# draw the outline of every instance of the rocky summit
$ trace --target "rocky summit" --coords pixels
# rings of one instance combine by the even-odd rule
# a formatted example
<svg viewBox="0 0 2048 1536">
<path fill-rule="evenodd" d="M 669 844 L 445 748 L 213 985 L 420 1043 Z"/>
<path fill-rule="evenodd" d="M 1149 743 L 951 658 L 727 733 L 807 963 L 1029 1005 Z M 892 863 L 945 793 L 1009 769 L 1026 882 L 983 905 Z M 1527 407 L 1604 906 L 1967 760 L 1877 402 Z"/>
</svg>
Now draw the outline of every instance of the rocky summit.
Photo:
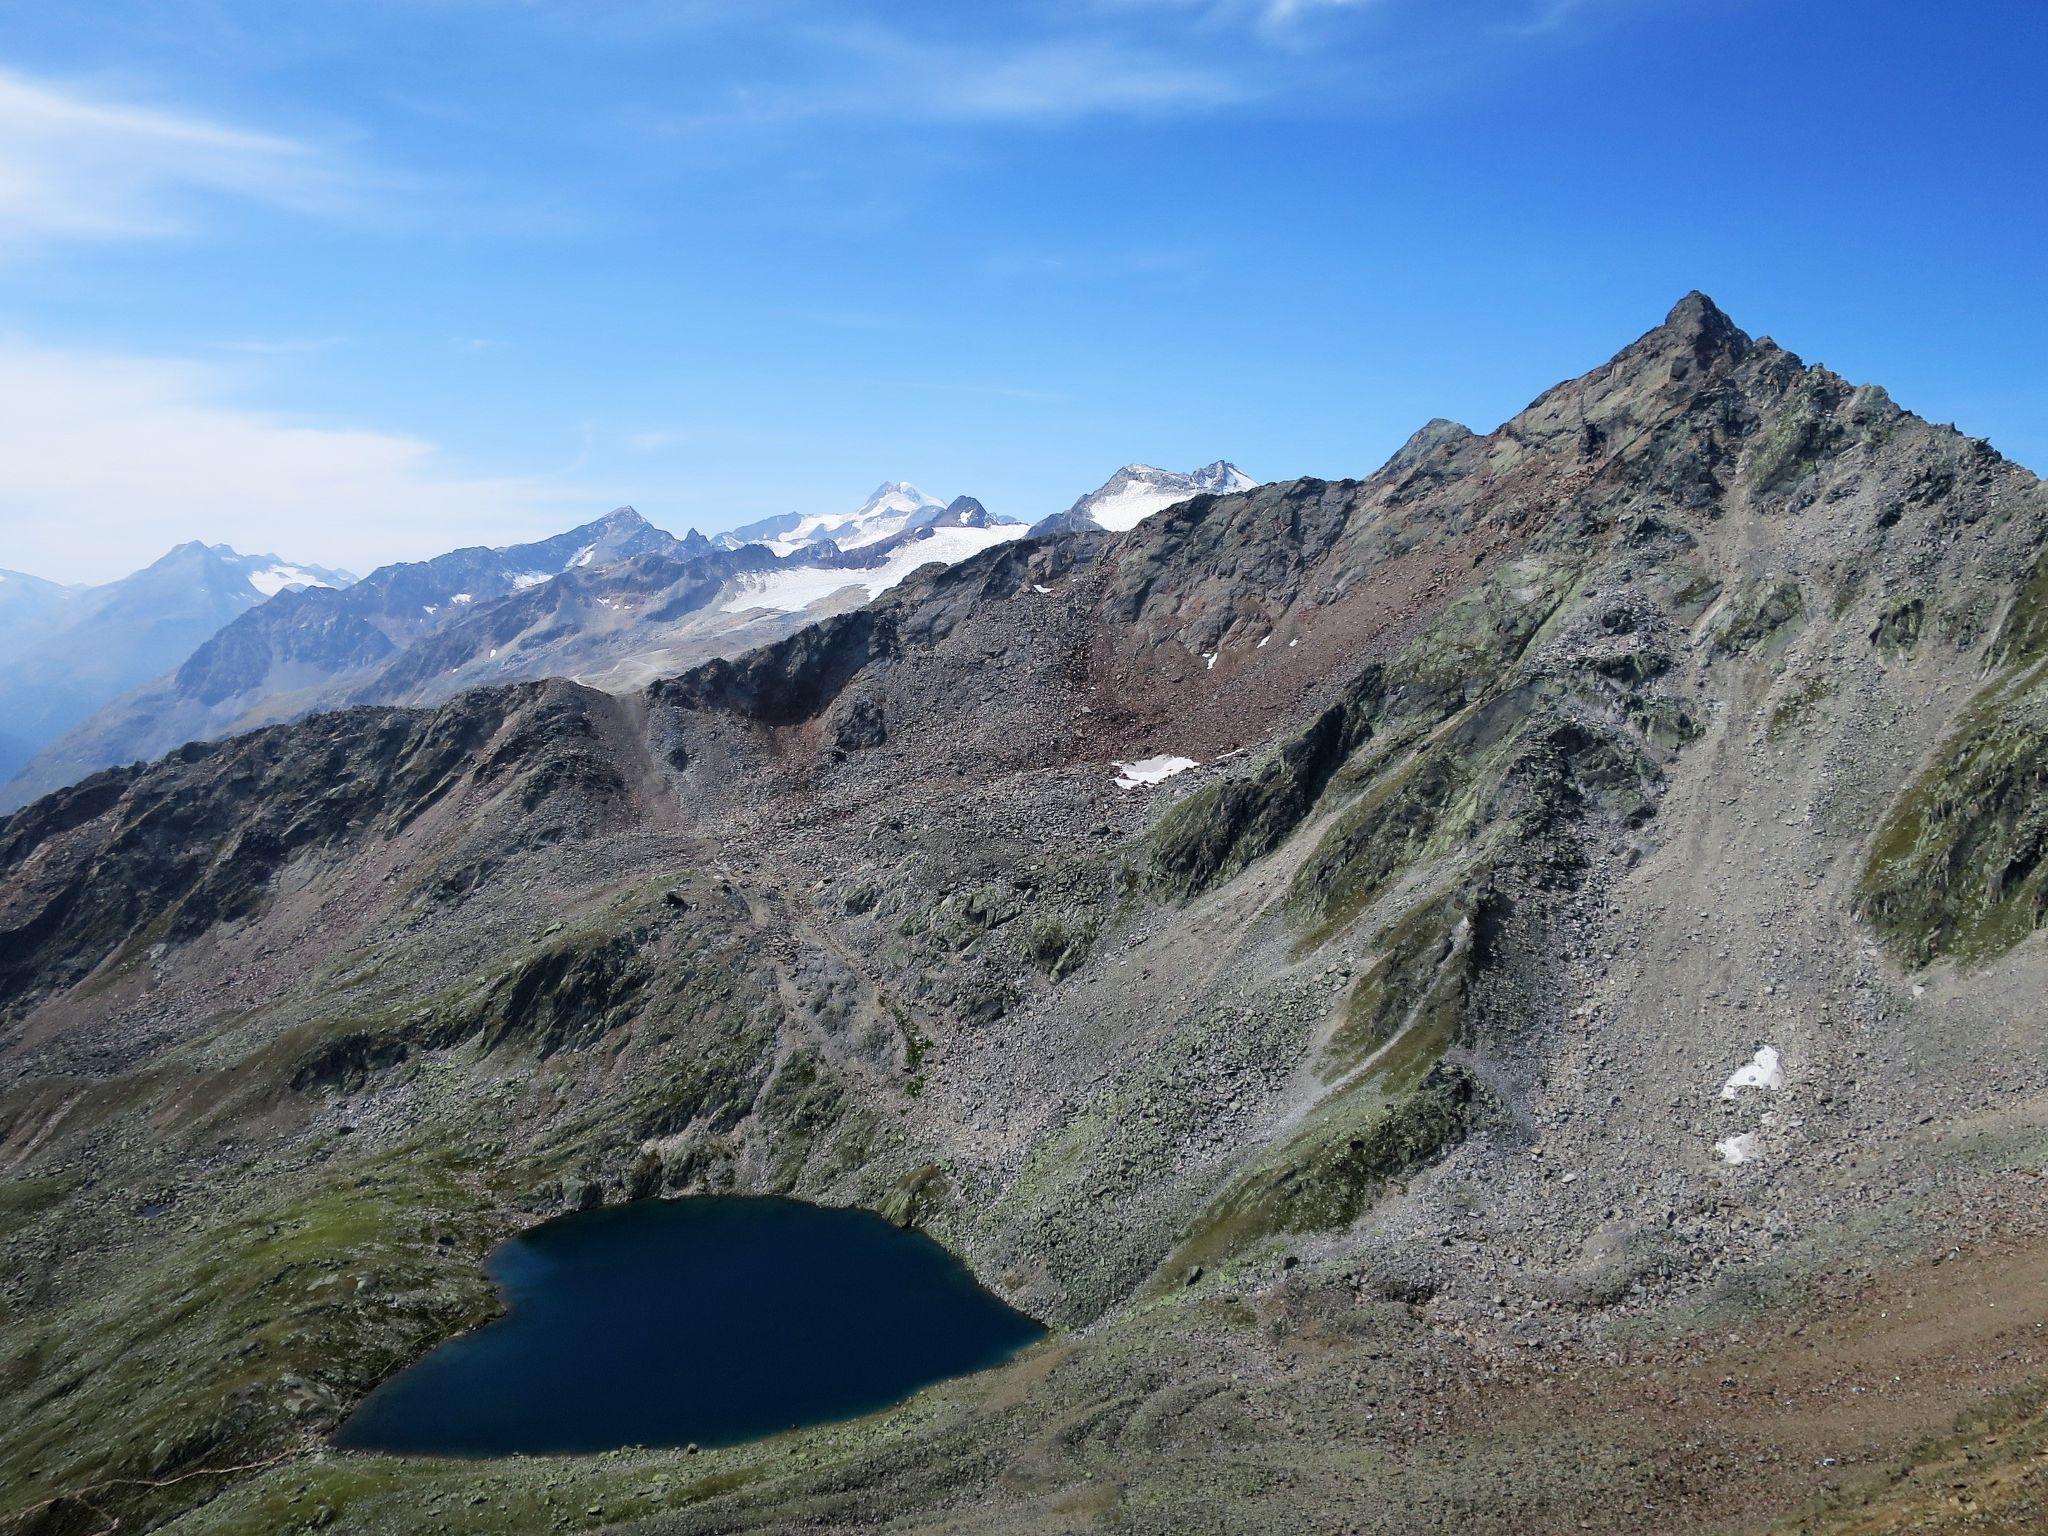
<svg viewBox="0 0 2048 1536">
<path fill-rule="evenodd" d="M 1633 345 L 1487 434 L 1433 421 L 1369 478 L 1200 493 L 1138 523 L 1008 540 L 754 650 L 611 694 L 557 679 L 468 690 L 430 708 L 354 706 L 97 774 L 0 820 L 0 1520 L 6 1532 L 537 1531 L 1355 1532 L 2032 1531 L 2048 1522 L 2047 1210 L 2048 490 L 1992 449 L 1746 333 L 1697 293 Z M 502 1237 L 563 1210 L 714 1190 L 868 1207 L 938 1238 L 1053 1334 L 1013 1361 L 865 1418 L 730 1447 L 465 1463 L 341 1452 L 331 1433 L 374 1385 L 497 1306 L 479 1259 Z"/>
</svg>

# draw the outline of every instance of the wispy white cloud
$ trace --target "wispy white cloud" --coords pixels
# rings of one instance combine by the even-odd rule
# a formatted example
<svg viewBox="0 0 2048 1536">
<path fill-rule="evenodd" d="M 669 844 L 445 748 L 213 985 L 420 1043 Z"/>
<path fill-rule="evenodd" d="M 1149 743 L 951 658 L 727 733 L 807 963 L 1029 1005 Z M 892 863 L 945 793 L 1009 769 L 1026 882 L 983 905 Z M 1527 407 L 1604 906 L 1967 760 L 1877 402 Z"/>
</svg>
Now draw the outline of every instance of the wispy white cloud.
<svg viewBox="0 0 2048 1536">
<path fill-rule="evenodd" d="M 1377 3 L 1379 0 L 1264 0 L 1261 12 L 1262 20 L 1269 25 L 1287 25 L 1301 20 L 1315 13 L 1354 8 Z"/>
<path fill-rule="evenodd" d="M 1474 56 L 1565 30 L 1624 0 L 1478 0 L 1450 7 L 1437 0 L 1065 0 L 1043 5 L 994 4 L 975 13 L 988 23 L 975 31 L 906 17 L 888 6 L 786 0 L 763 25 L 762 73 L 725 80 L 699 112 L 660 120 L 671 130 L 825 119 L 920 123 L 1055 125 L 1096 118 L 1172 118 L 1296 104 L 1368 101 L 1415 91 L 1419 79 L 1462 74 Z"/>
<path fill-rule="evenodd" d="M 286 356 L 319 353 L 344 345 L 345 338 L 337 336 L 320 337 L 247 337 L 222 339 L 209 343 L 214 350 L 252 356 Z"/>
<path fill-rule="evenodd" d="M 1509 30 L 1520 35 L 1532 37 L 1558 32 L 1582 17 L 1590 8 L 1587 0 L 1538 0 L 1522 18 L 1511 24 Z"/>
<path fill-rule="evenodd" d="M 637 452 L 651 453 L 692 441 L 697 435 L 687 428 L 662 427 L 629 432 L 625 436 L 624 440 L 627 446 Z"/>
<path fill-rule="evenodd" d="M 1096 117 L 1147 117 L 1210 110 L 1244 99 L 1247 84 L 1241 72 L 1122 28 L 1061 27 L 964 42 L 938 39 L 881 22 L 839 20 L 785 28 L 783 36 L 809 55 L 808 66 L 785 69 L 773 83 L 736 84 L 707 110 L 664 122 L 675 129 L 842 118 L 921 123 L 1055 124 Z"/>
<path fill-rule="evenodd" d="M 145 563 L 173 544 L 192 537 L 362 570 L 393 559 L 424 557 L 464 543 L 496 543 L 554 529 L 583 504 L 573 491 L 552 480 L 467 474 L 431 443 L 416 437 L 366 428 L 299 423 L 232 403 L 234 372 L 187 361 L 54 349 L 0 336 L 0 541 L 9 565 L 63 580 L 103 580 Z"/>
<path fill-rule="evenodd" d="M 1387 6 L 1400 0 L 1094 0 L 1096 10 L 1108 14 L 1175 13 L 1213 36 L 1251 28 L 1271 35 L 1307 22 L 1317 15 Z"/>
<path fill-rule="evenodd" d="M 722 12 L 716 28 L 729 33 L 755 27 L 760 45 L 737 70 L 693 80 L 688 110 L 632 112 L 635 123 L 656 133 L 676 133 L 841 120 L 878 123 L 1052 126 L 1103 118 L 1169 119 L 1247 110 L 1341 110 L 1413 94 L 1432 80 L 1462 78 L 1479 55 L 1500 53 L 1625 2 L 1616 0 L 1293 0 L 992 0 L 949 19 L 871 0 L 780 0 L 779 4 Z M 687 24 L 712 27 L 701 14 Z"/>
<path fill-rule="evenodd" d="M 1104 115 L 1142 115 L 1222 106 L 1242 98 L 1245 84 L 1220 68 L 1172 58 L 1150 49 L 1104 39 L 1044 43 L 994 55 L 947 49 L 897 49 L 898 61 L 914 69 L 924 82 L 922 116 L 965 121 L 1052 121 Z"/>
<path fill-rule="evenodd" d="M 350 177 L 335 156 L 311 143 L 183 112 L 136 105 L 0 68 L 0 249 L 55 241 L 163 236 L 188 230 L 198 205 L 210 198 L 232 198 L 313 213 L 332 213 L 351 200 Z"/>
</svg>

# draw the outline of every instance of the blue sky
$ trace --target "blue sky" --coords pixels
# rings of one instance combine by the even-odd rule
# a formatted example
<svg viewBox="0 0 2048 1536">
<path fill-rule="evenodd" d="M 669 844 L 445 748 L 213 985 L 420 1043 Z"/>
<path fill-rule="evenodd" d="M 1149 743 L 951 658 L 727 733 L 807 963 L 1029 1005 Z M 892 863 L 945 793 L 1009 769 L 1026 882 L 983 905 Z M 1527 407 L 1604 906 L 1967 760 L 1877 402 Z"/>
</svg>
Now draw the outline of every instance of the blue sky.
<svg viewBox="0 0 2048 1536">
<path fill-rule="evenodd" d="M 1265 478 L 1366 474 L 1431 415 L 1491 428 L 1553 382 L 1596 364 L 1701 286 L 1746 326 L 2048 469 L 2048 197 L 2043 197 L 2048 19 L 2032 4 L 1883 0 L 849 0 L 524 0 L 105 0 L 88 7 L 0 4 L 0 565 L 101 580 L 192 536 L 357 567 L 549 531 L 626 501 L 671 528 L 850 506 L 886 477 L 1030 518 L 1057 509 L 1131 459 L 1184 468 L 1222 456 Z"/>
</svg>

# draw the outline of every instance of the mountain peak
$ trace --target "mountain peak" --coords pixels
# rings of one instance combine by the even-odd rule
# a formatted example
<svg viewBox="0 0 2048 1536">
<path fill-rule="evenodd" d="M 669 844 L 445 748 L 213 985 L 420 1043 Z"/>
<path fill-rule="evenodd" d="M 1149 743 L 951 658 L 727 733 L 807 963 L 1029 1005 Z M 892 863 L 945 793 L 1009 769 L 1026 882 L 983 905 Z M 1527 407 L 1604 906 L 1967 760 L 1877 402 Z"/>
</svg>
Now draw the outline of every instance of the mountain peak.
<svg viewBox="0 0 2048 1536">
<path fill-rule="evenodd" d="M 1382 472 L 1404 473 L 1412 470 L 1437 453 L 1472 439 L 1476 434 L 1463 424 L 1443 417 L 1434 417 L 1416 430 L 1390 458 Z"/>
<path fill-rule="evenodd" d="M 1681 298 L 1670 310 L 1662 324 L 1620 355 L 1625 357 L 1638 352 L 1655 353 L 1682 350 L 1689 352 L 1702 367 L 1717 358 L 1736 360 L 1749 353 L 1753 341 L 1705 293 L 1695 289 Z"/>
<path fill-rule="evenodd" d="M 931 514 L 923 525 L 931 528 L 948 527 L 987 528 L 995 525 L 996 521 L 978 499 L 971 496 L 963 495 L 957 497 L 942 510 Z"/>
<path fill-rule="evenodd" d="M 1595 446 L 1616 423 L 1637 425 L 1685 411 L 1754 352 L 1757 344 L 1705 294 L 1696 290 L 1682 297 L 1659 324 L 1586 375 L 1554 385 L 1501 428 L 1520 441 L 1535 441 L 1558 435 L 1576 435 Z"/>
<path fill-rule="evenodd" d="M 910 513 L 925 509 L 942 507 L 944 503 L 929 495 L 907 480 L 885 481 L 875 489 L 852 517 L 858 518 L 882 511 Z"/>
<path fill-rule="evenodd" d="M 1076 501 L 1069 509 L 1035 523 L 1033 532 L 1042 534 L 1087 528 L 1124 532 L 1154 513 L 1199 494 L 1223 495 L 1249 490 L 1260 483 L 1229 461 L 1218 459 L 1186 474 L 1143 463 L 1126 463 L 1101 487 Z"/>
<path fill-rule="evenodd" d="M 1680 298 L 1667 313 L 1664 324 L 1668 328 L 1691 331 L 1719 328 L 1733 328 L 1733 323 L 1709 295 L 1695 288 Z"/>
</svg>

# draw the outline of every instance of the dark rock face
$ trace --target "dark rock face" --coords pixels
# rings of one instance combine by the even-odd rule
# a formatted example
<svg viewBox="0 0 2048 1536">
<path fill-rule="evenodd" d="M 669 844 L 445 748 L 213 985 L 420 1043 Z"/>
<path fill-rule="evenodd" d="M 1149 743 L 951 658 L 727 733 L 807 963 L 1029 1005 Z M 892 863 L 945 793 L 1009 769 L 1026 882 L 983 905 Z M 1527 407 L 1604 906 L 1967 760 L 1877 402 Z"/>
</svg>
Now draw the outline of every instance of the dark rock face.
<svg viewBox="0 0 2048 1536">
<path fill-rule="evenodd" d="M 648 1518 L 746 1525 L 948 1518 L 969 1497 L 1001 1529 L 1032 1530 L 1054 1422 L 1076 1479 L 1111 1464 L 1164 1523 L 1258 1530 L 1356 1509 L 1365 1528 L 1400 1529 L 1425 1485 L 1462 1519 L 1471 1493 L 1383 1453 L 1398 1402 L 1467 1478 L 1561 1500 L 1557 1507 L 1679 1510 L 1701 1525 L 1748 1519 L 1610 1415 L 1615 1455 L 1556 1457 L 1557 1392 L 1597 1405 L 1670 1380 L 1613 1363 L 1654 1336 L 1690 1357 L 1728 1349 L 1728 1309 L 1805 1318 L 1809 1288 L 1880 1263 L 1837 1218 L 1853 1209 L 1900 1252 L 1968 1219 L 2027 1231 L 2016 1137 L 1952 1151 L 1921 1124 L 2001 1123 L 2048 1092 L 2030 998 L 2044 983 L 2039 686 L 2048 496 L 2023 469 L 1741 331 L 1697 294 L 1629 348 L 1486 435 L 1431 422 L 1371 477 L 1192 497 L 1131 529 L 1019 540 L 907 581 L 873 604 L 618 697 L 563 683 L 476 688 L 434 708 L 346 710 L 95 776 L 0 823 L 0 1148 L 51 1203 L 25 1222 L 38 1367 L 83 1385 L 57 1402 L 0 1375 L 0 1411 L 29 1426 L 0 1470 L 41 1497 L 149 1462 L 204 1402 L 238 1404 L 207 1449 L 251 1461 L 300 1433 L 283 1389 L 221 1365 L 260 1294 L 282 1359 L 331 1383 L 325 1421 L 467 1314 L 435 1233 L 475 1249 L 524 1214 L 670 1191 L 745 1189 L 867 1205 L 930 1228 L 1037 1315 L 1078 1324 L 1054 1369 L 890 1423 L 884 1452 L 857 1432 L 814 1443 L 822 1468 L 737 1481 L 724 1504 Z M 521 635 L 578 595 L 689 594 L 693 564 L 653 552 L 531 598 Z M 1746 1467 L 1779 1418 L 1727 1430 L 1738 1397 L 1681 1426 Z M 1739 1366 L 1775 1417 L 1800 1389 L 1755 1350 Z M 375 1275 L 391 1306 L 334 1306 L 326 1274 Z M 172 1186 L 189 1238 L 121 1225 Z M 1474 1434 L 1460 1413 L 1518 1390 L 1540 1444 L 1499 1414 Z M 93 1255 L 113 1231 L 140 1288 L 113 1286 Z M 1850 1434 L 1856 1402 L 1831 1397 L 1815 1443 Z M 1788 1509 L 1814 1492 L 1804 1457 L 1779 1486 Z M 162 1294 L 196 1298 L 162 1327 L 138 1327 Z M 50 1437 L 65 1438 L 69 1484 L 44 1485 Z M 1198 1426 L 1203 1456 L 1154 1462 Z M 136 1493 L 157 1514 L 195 1494 Z M 1314 1436 L 1272 1431 L 1312 1409 Z"/>
<path fill-rule="evenodd" d="M 363 605 L 325 588 L 282 595 L 206 640 L 173 674 L 171 687 L 206 706 L 216 706 L 264 687 L 275 667 L 302 668 L 312 675 L 359 670 L 376 664 L 395 653 L 398 645 L 362 612 Z"/>
<path fill-rule="evenodd" d="M 986 528 L 994 525 L 995 521 L 981 502 L 971 496 L 961 496 L 956 498 L 941 511 L 935 514 L 926 526 L 935 527 L 961 527 Z"/>
<path fill-rule="evenodd" d="M 14 1005 L 31 994 L 78 979 L 132 938 L 174 944 L 253 913 L 269 897 L 274 879 L 287 864 L 309 856 L 342 861 L 374 839 L 398 838 L 420 816 L 463 786 L 507 795 L 526 813 L 570 788 L 588 804 L 615 798 L 624 788 L 617 769 L 589 755 L 595 731 L 589 713 L 603 698 L 562 683 L 474 694 L 433 713 L 367 709 L 330 714 L 221 743 L 188 747 L 149 767 L 108 770 L 0 821 L 0 861 L 37 871 L 38 879 L 11 886 L 0 909 L 0 993 Z"/>
<path fill-rule="evenodd" d="M 821 713 L 856 674 L 895 646 L 895 618 L 885 610 L 870 608 L 831 618 L 734 661 L 716 660 L 671 682 L 659 682 L 649 687 L 649 700 L 693 710 L 713 709 L 770 727 L 806 723 Z"/>
<path fill-rule="evenodd" d="M 648 630 L 678 623 L 703 610 L 740 575 L 773 569 L 779 562 L 764 546 L 748 545 L 737 550 L 700 552 L 684 558 L 657 552 L 641 553 L 617 564 L 572 571 L 474 612 L 420 641 L 352 687 L 355 702 L 431 702 L 481 680 L 495 668 L 501 675 L 520 676 L 539 660 L 569 670 L 584 670 L 627 648 L 648 644 Z M 607 618 L 630 612 L 631 622 L 606 625 Z"/>
</svg>

